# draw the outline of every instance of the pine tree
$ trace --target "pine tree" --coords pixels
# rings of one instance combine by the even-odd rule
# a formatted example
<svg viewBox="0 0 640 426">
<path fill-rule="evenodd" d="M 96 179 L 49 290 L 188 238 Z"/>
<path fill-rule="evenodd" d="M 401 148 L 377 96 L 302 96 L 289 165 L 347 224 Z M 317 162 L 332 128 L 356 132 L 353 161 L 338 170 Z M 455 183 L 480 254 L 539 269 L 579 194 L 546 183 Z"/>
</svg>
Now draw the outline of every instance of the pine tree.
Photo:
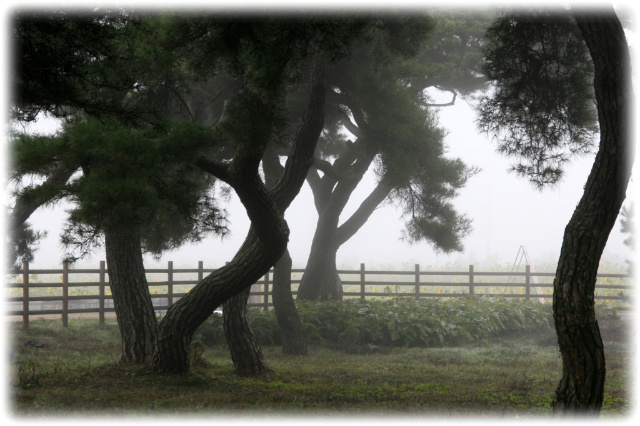
<svg viewBox="0 0 640 426">
<path fill-rule="evenodd" d="M 193 165 L 193 152 L 198 149 L 194 130 L 175 128 L 171 130 L 137 129 L 113 120 L 79 119 L 67 124 L 59 135 L 45 138 L 22 135 L 14 141 L 13 157 L 16 174 L 37 176 L 47 170 L 48 166 L 43 157 L 48 157 L 51 164 L 67 164 L 80 165 L 81 174 L 61 188 L 58 197 L 65 198 L 73 203 L 62 237 L 63 244 L 72 250 L 65 260 L 73 262 L 92 252 L 98 246 L 105 244 L 110 287 L 123 342 L 122 360 L 128 362 L 150 362 L 155 346 L 157 324 L 142 261 L 143 252 L 159 255 L 164 251 L 178 247 L 186 241 L 195 241 L 210 233 L 224 234 L 224 217 L 210 193 L 213 181 Z"/>
<path fill-rule="evenodd" d="M 243 245 L 228 264 L 209 275 L 174 305 L 160 323 L 157 351 L 154 357 L 154 367 L 160 371 L 183 372 L 189 369 L 189 342 L 195 330 L 220 304 L 246 290 L 270 269 L 285 252 L 289 231 L 283 214 L 298 192 L 313 160 L 313 153 L 324 122 L 325 75 L 327 65 L 333 58 L 342 54 L 362 25 L 359 19 L 332 20 L 325 17 L 311 18 L 304 16 L 298 19 L 271 17 L 233 17 L 225 18 L 205 17 L 184 23 L 192 28 L 189 34 L 204 34 L 189 45 L 190 50 L 198 52 L 197 58 L 206 58 L 206 62 L 194 64 L 203 69 L 223 71 L 236 81 L 235 89 L 225 101 L 225 110 L 214 128 L 213 139 L 233 148 L 231 159 L 224 160 L 213 152 L 199 157 L 195 162 L 198 167 L 230 185 L 243 204 L 251 221 L 251 227 Z M 287 121 L 283 113 L 286 89 L 293 84 L 299 84 L 306 93 L 302 110 L 282 176 L 273 187 L 267 188 L 261 178 L 259 167 L 268 145 Z M 237 346 L 251 349 L 237 352 L 243 359 L 234 359 L 235 367 L 244 366 L 239 374 L 259 372 L 260 353 L 257 345 L 251 345 L 251 334 L 241 332 L 246 321 L 240 305 L 239 314 L 229 318 L 232 337 L 240 339 Z"/>
<path fill-rule="evenodd" d="M 16 118 L 26 120 L 35 119 L 41 111 L 67 120 L 62 134 L 47 138 L 19 135 L 14 139 L 12 153 L 14 181 L 26 175 L 45 177 L 45 184 L 20 191 L 13 212 L 12 230 L 17 228 L 40 205 L 67 197 L 75 203 L 62 238 L 64 244 L 73 249 L 71 260 L 85 255 L 98 245 L 105 244 L 112 292 L 123 344 L 122 360 L 128 362 L 150 362 L 155 346 L 157 324 L 147 285 L 142 259 L 143 251 L 155 254 L 177 247 L 185 241 L 198 239 L 207 232 L 224 232 L 221 212 L 208 192 L 213 181 L 193 166 L 197 144 L 203 140 L 201 129 L 168 123 L 169 114 L 175 114 L 175 94 L 179 93 L 186 76 L 179 67 L 179 58 L 163 49 L 162 37 L 156 37 L 164 27 L 157 18 L 143 19 L 127 12 L 81 15 L 54 12 L 48 15 L 20 14 L 16 20 L 18 62 L 14 72 L 17 89 L 13 105 Z M 44 70 L 37 64 L 43 57 L 51 57 Z M 73 180 L 68 180 L 77 169 L 81 174 Z"/>
<path fill-rule="evenodd" d="M 472 31 L 471 21 L 481 29 L 483 20 L 460 14 L 434 13 L 435 17 L 427 15 L 390 15 L 381 17 L 381 24 L 373 29 L 367 41 L 359 44 L 352 54 L 330 72 L 329 77 L 333 89 L 330 93 L 326 127 L 319 152 L 307 179 L 312 190 L 319 217 L 305 273 L 298 290 L 298 299 L 320 300 L 341 299 L 342 286 L 336 270 L 336 253 L 366 222 L 378 206 L 385 201 L 400 206 L 406 222 L 404 237 L 410 242 L 429 241 L 436 251 L 448 252 L 462 249 L 461 239 L 469 232 L 471 222 L 452 207 L 451 201 L 474 171 L 458 160 L 445 157 L 444 130 L 438 127 L 435 109 L 425 90 L 433 87 L 453 93 L 453 103 L 458 92 L 468 94 L 484 85 L 484 77 L 476 72 L 480 64 L 480 30 Z M 349 218 L 340 218 L 345 206 L 366 172 L 373 167 L 378 178 L 376 186 Z M 343 135 L 342 127 L 353 135 L 353 142 Z"/>
<path fill-rule="evenodd" d="M 633 94 L 630 82 L 630 65 L 629 52 L 623 29 L 612 7 L 596 11 L 534 11 L 527 13 L 510 13 L 499 19 L 490 32 L 492 40 L 487 53 L 488 73 L 495 85 L 495 92 L 486 98 L 481 107 L 481 127 L 497 136 L 501 152 L 523 159 L 515 168 L 516 172 L 528 177 L 539 187 L 555 183 L 562 177 L 562 166 L 575 155 L 590 151 L 597 117 L 600 139 L 597 153 L 581 199 L 566 227 L 554 282 L 553 308 L 556 331 L 563 363 L 562 377 L 556 390 L 554 412 L 570 414 L 596 414 L 600 412 L 604 395 L 605 373 L 605 354 L 594 309 L 594 292 L 599 261 L 623 202 L 630 177 L 633 158 L 633 147 L 628 128 Z M 594 99 L 597 111 L 592 110 Z"/>
</svg>

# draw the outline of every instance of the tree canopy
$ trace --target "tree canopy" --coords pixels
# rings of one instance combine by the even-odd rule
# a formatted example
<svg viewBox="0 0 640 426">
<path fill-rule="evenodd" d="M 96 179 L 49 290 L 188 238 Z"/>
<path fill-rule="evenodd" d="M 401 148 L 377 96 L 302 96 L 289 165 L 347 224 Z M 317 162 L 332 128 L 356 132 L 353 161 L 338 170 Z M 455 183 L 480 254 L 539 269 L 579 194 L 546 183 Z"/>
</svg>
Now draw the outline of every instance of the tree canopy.
<svg viewBox="0 0 640 426">
<path fill-rule="evenodd" d="M 154 39 L 154 32 L 140 17 L 126 10 L 98 11 L 83 13 L 52 9 L 44 11 L 17 11 L 13 17 L 13 40 L 15 51 L 13 60 L 11 113 L 14 118 L 28 121 L 35 120 L 39 113 L 45 112 L 58 117 L 68 117 L 76 111 L 95 116 L 116 115 L 128 120 L 156 121 L 157 102 L 145 102 L 151 97 L 166 97 L 171 88 L 167 80 L 168 75 L 157 71 L 166 64 L 149 59 L 156 53 L 149 42 Z"/>
<path fill-rule="evenodd" d="M 204 174 L 193 165 L 194 150 L 202 139 L 195 137 L 192 128 L 185 134 L 178 127 L 167 133 L 128 127 L 114 121 L 104 122 L 91 120 L 68 123 L 59 136 L 33 138 L 23 135 L 13 141 L 14 172 L 17 176 L 46 174 L 52 163 L 79 165 L 82 173 L 62 187 L 57 197 L 65 197 L 76 205 L 70 212 L 62 240 L 65 245 L 79 250 L 75 255 L 82 257 L 101 242 L 100 233 L 110 225 L 126 222 L 142 229 L 144 251 L 160 255 L 162 251 L 178 247 L 185 241 L 194 241 L 209 233 L 225 233 L 224 211 L 219 208 L 211 192 L 214 180 Z"/>
<path fill-rule="evenodd" d="M 593 146 L 593 140 L 597 130 L 597 118 L 594 106 L 593 77 L 593 65 L 582 36 L 570 14 L 546 10 L 522 11 L 517 10 L 506 14 L 495 21 L 487 32 L 487 45 L 485 51 L 485 71 L 492 84 L 490 92 L 480 100 L 478 124 L 480 129 L 495 139 L 500 153 L 519 160 L 512 168 L 518 175 L 525 176 L 538 188 L 558 182 L 562 177 L 564 165 L 576 156 L 589 153 Z"/>
<path fill-rule="evenodd" d="M 335 252 L 359 230 L 382 202 L 395 203 L 405 220 L 403 236 L 408 242 L 427 241 L 435 251 L 448 253 L 462 249 L 462 240 L 470 230 L 471 221 L 455 209 L 452 202 L 458 191 L 476 171 L 458 159 L 448 157 L 446 151 L 445 132 L 438 124 L 437 108 L 455 103 L 458 94 L 468 95 L 484 86 L 485 78 L 479 73 L 483 26 L 489 23 L 487 17 L 474 18 L 453 12 L 438 11 L 431 13 L 386 15 L 368 34 L 367 38 L 356 43 L 351 54 L 330 70 L 328 77 L 332 88 L 328 100 L 324 130 L 314 164 L 307 179 L 312 190 L 319 218 L 305 274 L 298 291 L 298 297 L 311 299 L 340 298 L 340 287 L 335 270 Z M 374 188 L 351 216 L 345 218 L 340 215 L 368 169 L 376 174 L 377 182 Z M 430 89 L 452 93 L 452 102 L 445 104 L 432 102 Z"/>
</svg>

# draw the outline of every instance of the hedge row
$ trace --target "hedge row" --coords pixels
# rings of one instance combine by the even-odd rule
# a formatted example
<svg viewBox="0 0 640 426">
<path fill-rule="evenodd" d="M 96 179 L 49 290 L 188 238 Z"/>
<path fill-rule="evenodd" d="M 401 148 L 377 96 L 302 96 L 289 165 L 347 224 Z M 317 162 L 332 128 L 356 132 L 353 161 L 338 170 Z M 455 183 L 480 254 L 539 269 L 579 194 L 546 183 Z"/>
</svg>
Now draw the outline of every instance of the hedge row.
<svg viewBox="0 0 640 426">
<path fill-rule="evenodd" d="M 298 313 L 309 344 L 334 344 L 338 343 L 369 344 L 389 347 L 406 346 L 443 346 L 481 340 L 504 333 L 537 329 L 549 329 L 552 325 L 551 305 L 518 299 L 490 298 L 473 296 L 448 299 L 419 299 L 399 298 L 387 300 L 361 300 L 351 299 L 343 301 L 317 302 L 297 302 Z M 280 345 L 280 334 L 275 315 L 273 310 L 250 309 L 248 319 L 259 343 L 263 345 Z M 199 329 L 194 337 L 208 345 L 225 343 L 221 316 L 214 314 Z"/>
</svg>

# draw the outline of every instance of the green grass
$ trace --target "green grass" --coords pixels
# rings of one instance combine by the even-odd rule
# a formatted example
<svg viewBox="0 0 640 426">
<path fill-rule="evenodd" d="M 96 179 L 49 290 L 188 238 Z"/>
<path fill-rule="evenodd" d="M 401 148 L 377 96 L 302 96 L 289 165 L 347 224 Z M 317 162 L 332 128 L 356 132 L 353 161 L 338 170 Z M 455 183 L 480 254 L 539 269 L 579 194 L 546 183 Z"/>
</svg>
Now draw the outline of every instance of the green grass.
<svg viewBox="0 0 640 426">
<path fill-rule="evenodd" d="M 312 416 L 333 414 L 463 416 L 489 416 L 503 415 L 525 417 L 550 416 L 550 403 L 562 369 L 559 354 L 548 330 L 534 335 L 514 335 L 492 338 L 473 345 L 433 348 L 395 348 L 383 354 L 356 355 L 320 347 L 311 347 L 307 357 L 283 356 L 279 346 L 264 347 L 265 359 L 270 371 L 257 378 L 236 377 L 226 345 L 207 347 L 205 354 L 206 364 L 194 368 L 190 374 L 178 376 L 155 374 L 146 367 L 117 365 L 120 347 L 116 322 L 112 320 L 100 328 L 94 320 L 71 320 L 68 329 L 55 320 L 35 320 L 26 331 L 17 324 L 12 327 L 11 342 L 15 354 L 11 369 L 10 406 L 15 416 L 44 415 L 80 416 L 87 415 L 166 415 L 177 413 L 191 416 L 300 414 Z M 631 345 L 614 330 L 608 330 L 603 325 L 606 351 L 608 378 L 603 416 L 625 416 L 631 404 L 630 373 Z M 30 340 L 41 342 L 46 346 L 39 349 L 23 345 Z"/>
</svg>

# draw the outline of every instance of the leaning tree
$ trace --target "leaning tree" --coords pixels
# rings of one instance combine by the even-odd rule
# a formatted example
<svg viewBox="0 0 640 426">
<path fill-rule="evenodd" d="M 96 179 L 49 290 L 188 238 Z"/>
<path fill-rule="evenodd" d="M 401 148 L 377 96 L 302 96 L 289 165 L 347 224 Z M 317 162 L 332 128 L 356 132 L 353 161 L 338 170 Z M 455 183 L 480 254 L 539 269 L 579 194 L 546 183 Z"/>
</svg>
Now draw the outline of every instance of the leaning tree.
<svg viewBox="0 0 640 426">
<path fill-rule="evenodd" d="M 431 112 L 417 109 L 435 106 L 426 102 L 425 89 L 433 87 L 453 93 L 454 97 L 459 93 L 466 94 L 481 86 L 486 79 L 479 73 L 481 63 L 479 34 L 487 20 L 484 16 L 440 12 L 435 20 L 421 14 L 413 16 L 384 14 L 371 20 L 361 39 L 354 44 L 348 56 L 330 70 L 328 78 L 331 88 L 325 111 L 325 124 L 307 180 L 312 188 L 319 218 L 308 266 L 297 296 L 325 299 L 340 296 L 341 288 L 335 258 L 338 248 L 359 230 L 383 200 L 392 200 L 403 205 L 407 218 L 407 237 L 411 240 L 427 239 L 433 242 L 436 249 L 451 250 L 459 248 L 459 239 L 468 229 L 468 220 L 457 215 L 447 202 L 471 173 L 461 162 L 442 158 L 442 135 Z M 291 259 L 287 251 L 274 267 L 273 290 L 274 310 L 280 327 L 283 353 L 305 355 L 307 350 L 291 290 Z M 338 228 L 338 219 L 351 195 L 374 162 L 378 171 L 386 170 L 386 175 L 353 216 Z M 224 302 L 226 335 L 233 353 L 239 329 L 250 335 L 250 328 L 244 317 L 249 290 Z M 280 136 L 265 153 L 262 163 L 267 186 L 283 172 L 279 157 L 287 157 L 288 138 Z M 298 125 L 295 112 L 301 108 L 302 97 L 294 91 L 290 95 L 288 122 Z M 346 139 L 339 129 L 346 129 L 360 136 L 367 132 L 374 137 L 361 137 L 354 143 Z M 349 119 L 350 107 L 359 117 L 358 125 Z M 257 363 L 253 371 L 261 371 L 260 358 L 254 357 Z M 256 347 L 255 341 L 248 337 L 246 347 Z M 396 154 L 402 151 L 415 153 L 402 157 Z M 387 134 L 386 143 L 375 137 Z M 226 327 L 232 322 L 243 326 Z M 400 174 L 397 165 L 403 163 Z"/>
<path fill-rule="evenodd" d="M 156 370 L 178 372 L 188 371 L 191 338 L 197 327 L 224 301 L 242 292 L 258 280 L 282 255 L 286 247 L 289 231 L 283 214 L 300 189 L 312 161 L 317 139 L 322 129 L 325 92 L 324 78 L 327 65 L 334 57 L 343 53 L 345 47 L 358 32 L 361 24 L 358 19 L 329 20 L 325 17 L 289 19 L 274 17 L 205 17 L 185 23 L 192 28 L 191 34 L 202 34 L 186 48 L 206 53 L 197 65 L 200 69 L 223 70 L 238 81 L 238 89 L 226 100 L 224 112 L 216 124 L 205 137 L 212 151 L 197 158 L 195 165 L 230 185 L 243 204 L 251 221 L 251 227 L 244 243 L 231 261 L 202 280 L 184 297 L 171 307 L 159 325 L 158 342 L 153 362 Z M 282 176 L 272 189 L 267 188 L 261 178 L 259 167 L 267 146 L 282 124 L 285 89 L 296 80 L 307 87 L 307 93 L 300 126 L 295 134 Z M 235 147 L 231 160 L 222 160 L 216 156 L 216 148 L 230 143 Z M 260 358 L 260 352 L 244 351 L 239 356 Z M 233 359 L 237 366 L 243 363 L 239 360 Z"/>
<path fill-rule="evenodd" d="M 555 326 L 563 364 L 562 376 L 553 402 L 554 412 L 599 414 L 603 401 L 605 377 L 605 353 L 595 314 L 594 292 L 599 261 L 624 200 L 632 169 L 634 149 L 629 130 L 633 95 L 630 79 L 629 52 L 623 29 L 612 7 L 600 10 L 538 11 L 509 13 L 498 19 L 489 32 L 490 43 L 487 52 L 487 73 L 494 84 L 494 91 L 481 102 L 480 127 L 497 138 L 499 151 L 522 159 L 513 169 L 518 173 L 529 177 L 537 187 L 556 183 L 562 176 L 562 166 L 574 156 L 590 151 L 596 122 L 599 126 L 600 140 L 592 169 L 584 188 L 584 193 L 566 227 L 554 282 L 553 306 Z"/>
</svg>

